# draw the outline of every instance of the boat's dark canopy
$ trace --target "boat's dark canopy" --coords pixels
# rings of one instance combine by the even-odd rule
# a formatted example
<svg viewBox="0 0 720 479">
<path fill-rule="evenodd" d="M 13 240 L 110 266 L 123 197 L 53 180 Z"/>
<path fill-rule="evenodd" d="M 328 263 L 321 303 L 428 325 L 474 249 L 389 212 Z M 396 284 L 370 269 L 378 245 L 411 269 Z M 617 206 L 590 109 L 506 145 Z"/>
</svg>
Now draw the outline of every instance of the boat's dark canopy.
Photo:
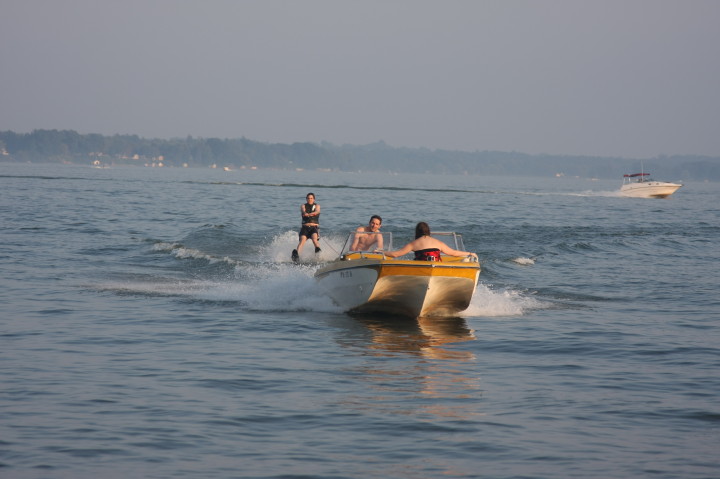
<svg viewBox="0 0 720 479">
<path fill-rule="evenodd" d="M 651 174 L 647 173 L 636 173 L 634 174 L 625 174 L 624 177 L 630 177 L 647 176 Z"/>
</svg>

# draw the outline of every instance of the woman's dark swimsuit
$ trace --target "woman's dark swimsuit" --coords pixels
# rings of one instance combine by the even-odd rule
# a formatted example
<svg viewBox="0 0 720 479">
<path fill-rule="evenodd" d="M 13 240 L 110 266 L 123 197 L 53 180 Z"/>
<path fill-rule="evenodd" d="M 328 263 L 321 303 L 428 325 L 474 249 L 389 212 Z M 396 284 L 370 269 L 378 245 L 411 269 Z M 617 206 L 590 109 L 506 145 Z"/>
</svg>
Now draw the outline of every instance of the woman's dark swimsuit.
<svg viewBox="0 0 720 479">
<path fill-rule="evenodd" d="M 414 259 L 422 261 L 442 261 L 439 249 L 435 248 L 426 249 L 415 251 L 415 255 Z"/>
</svg>

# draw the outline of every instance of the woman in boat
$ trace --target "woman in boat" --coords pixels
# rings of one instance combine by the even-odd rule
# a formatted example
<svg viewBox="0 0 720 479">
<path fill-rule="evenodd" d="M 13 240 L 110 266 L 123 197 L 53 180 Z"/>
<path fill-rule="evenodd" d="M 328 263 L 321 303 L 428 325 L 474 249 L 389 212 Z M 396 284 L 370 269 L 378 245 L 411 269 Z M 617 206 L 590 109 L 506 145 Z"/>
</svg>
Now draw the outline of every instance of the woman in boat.
<svg viewBox="0 0 720 479">
<path fill-rule="evenodd" d="M 474 253 L 456 250 L 451 248 L 443 242 L 431 236 L 430 227 L 426 222 L 421 222 L 416 225 L 415 234 L 415 240 L 407 244 L 402 248 L 395 251 L 385 252 L 386 256 L 393 258 L 401 256 L 413 251 L 415 254 L 415 260 L 428 261 L 441 261 L 441 253 L 451 256 L 471 256 L 477 259 L 477 255 Z"/>
</svg>

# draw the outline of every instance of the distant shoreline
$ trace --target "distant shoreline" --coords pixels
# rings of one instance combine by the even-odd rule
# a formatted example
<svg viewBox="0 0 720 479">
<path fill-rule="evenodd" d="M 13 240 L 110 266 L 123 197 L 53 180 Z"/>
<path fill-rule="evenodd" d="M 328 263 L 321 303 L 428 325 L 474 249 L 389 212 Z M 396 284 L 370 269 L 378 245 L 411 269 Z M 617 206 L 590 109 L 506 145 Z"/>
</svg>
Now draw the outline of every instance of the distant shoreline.
<svg viewBox="0 0 720 479">
<path fill-rule="evenodd" d="M 642 159 L 561 155 L 534 155 L 516 152 L 482 151 L 472 152 L 393 147 L 381 142 L 365 145 L 335 145 L 328 143 L 271 144 L 246 139 L 188 138 L 167 140 L 141 138 L 136 135 L 120 135 L 80 134 L 71 130 L 35 130 L 30 133 L 0 132 L 0 162 L 61 163 L 102 167 L 115 166 L 216 168 L 230 170 L 261 169 L 328 171 L 405 173 L 409 172 L 501 176 L 547 176 L 593 178 L 621 178 L 623 174 L 634 173 L 642 167 L 656 178 L 668 180 L 699 180 L 720 181 L 720 157 L 692 155 L 676 155 Z"/>
</svg>

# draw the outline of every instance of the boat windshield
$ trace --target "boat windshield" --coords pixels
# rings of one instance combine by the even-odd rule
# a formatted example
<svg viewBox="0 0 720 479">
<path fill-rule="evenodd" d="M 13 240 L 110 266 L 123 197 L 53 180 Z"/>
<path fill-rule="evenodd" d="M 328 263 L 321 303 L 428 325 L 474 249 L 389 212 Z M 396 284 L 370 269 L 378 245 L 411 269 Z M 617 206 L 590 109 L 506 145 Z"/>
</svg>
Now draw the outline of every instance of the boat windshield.
<svg viewBox="0 0 720 479">
<path fill-rule="evenodd" d="M 343 255 L 353 252 L 363 252 L 388 251 L 393 249 L 392 240 L 392 233 L 388 232 L 362 232 L 354 231 L 349 234 L 340 254 Z"/>
<path fill-rule="evenodd" d="M 451 248 L 461 251 L 465 251 L 462 235 L 457 233 L 451 232 L 432 232 L 431 236 L 445 243 Z"/>
<path fill-rule="evenodd" d="M 393 250 L 393 242 L 392 233 L 388 232 L 365 232 L 351 231 L 341 251 L 341 256 L 355 252 L 371 252 L 389 251 Z M 453 249 L 461 251 L 465 251 L 462 235 L 454 232 L 433 232 L 431 236 L 443 242 Z"/>
<path fill-rule="evenodd" d="M 636 173 L 634 174 L 625 174 L 623 177 L 623 184 L 640 183 L 655 181 L 648 177 L 651 175 L 648 173 Z"/>
</svg>

